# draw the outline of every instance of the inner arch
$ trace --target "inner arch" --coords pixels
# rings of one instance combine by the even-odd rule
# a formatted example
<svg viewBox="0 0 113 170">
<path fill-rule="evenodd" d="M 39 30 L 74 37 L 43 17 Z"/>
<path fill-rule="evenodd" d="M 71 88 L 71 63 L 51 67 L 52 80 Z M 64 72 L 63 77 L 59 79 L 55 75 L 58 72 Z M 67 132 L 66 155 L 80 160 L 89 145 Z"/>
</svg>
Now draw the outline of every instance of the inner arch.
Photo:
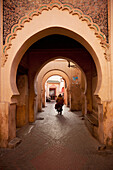
<svg viewBox="0 0 113 170">
<path fill-rule="evenodd" d="M 73 65 L 71 65 L 71 60 L 75 66 L 76 62 L 77 63 L 86 76 L 87 88 L 86 94 L 83 94 L 84 99 L 83 104 L 84 108 L 84 112 L 85 114 L 87 110 L 90 114 L 94 108 L 98 113 L 98 109 L 96 101 L 94 97 L 94 93 L 97 86 L 97 76 L 98 78 L 96 66 L 92 56 L 91 55 L 82 44 L 78 42 L 73 37 L 72 39 L 69 35 L 67 36 L 59 34 L 52 34 L 42 38 L 30 46 L 26 52 L 23 56 L 18 67 L 17 75 L 22 74 L 22 67 L 25 67 L 24 74 L 26 70 L 28 75 L 29 97 L 29 117 L 31 122 L 33 121 L 35 116 L 34 113 L 34 99 L 38 105 L 39 111 L 41 111 L 42 102 L 41 99 L 42 95 L 41 84 L 39 87 L 38 85 L 39 93 L 35 94 L 34 91 L 34 83 L 36 75 L 47 65 L 51 63 L 53 60 L 61 58 L 66 60 L 67 64 L 65 69 L 69 71 Z M 75 86 L 72 89 L 72 82 L 71 85 L 69 89 L 68 90 L 68 95 L 70 99 L 69 102 L 71 110 L 76 109 L 74 108 L 75 104 L 72 102 L 76 100 L 72 100 L 76 97 L 75 91 L 76 93 L 77 89 Z M 53 65 L 55 64 L 51 65 L 50 70 L 55 69 Z M 59 64 L 58 64 L 56 69 L 59 69 Z M 70 67 L 68 67 L 68 62 L 70 63 Z M 70 78 L 72 79 L 71 75 L 70 73 Z M 40 84 L 41 82 L 43 80 L 40 80 Z M 47 74 L 47 69 L 46 72 Z M 87 107 L 86 105 L 87 102 Z"/>
<path fill-rule="evenodd" d="M 81 42 L 83 44 L 78 43 L 80 48 L 78 49 L 82 48 L 80 49 L 82 50 L 89 54 L 89 60 L 92 60 L 93 64 L 96 69 L 97 67 L 98 81 L 96 89 L 95 94 L 99 91 L 101 83 L 101 71 L 100 66 L 98 60 L 98 58 L 93 56 L 97 56 L 96 55 L 94 51 L 90 45 L 80 36 L 74 33 L 73 32 L 63 28 L 55 27 L 51 27 L 53 28 L 44 29 L 46 30 L 41 31 L 35 35 L 29 38 L 21 47 L 16 55 L 17 56 L 18 56 L 18 63 L 22 56 L 21 57 L 23 51 L 24 52 L 23 55 L 29 46 L 30 47 L 28 51 L 27 52 L 33 48 L 35 49 L 38 43 L 36 40 L 39 40 L 41 42 L 44 40 L 48 39 L 50 37 L 48 36 L 53 37 L 57 35 L 60 37 L 61 36 L 65 39 L 64 37 L 67 37 L 68 41 L 70 39 L 77 45 L 76 41 L 77 42 Z M 15 56 L 15 59 L 13 61 L 13 66 L 11 70 L 11 75 L 15 75 L 13 77 L 17 76 L 16 75 L 16 72 L 13 70 L 16 70 L 18 65 L 17 64 L 17 60 Z M 14 81 L 14 79 L 11 79 L 12 89 L 15 89 L 12 91 L 15 91 L 17 93 L 16 87 Z M 82 69 L 84 65 L 84 61 L 86 61 L 87 60 L 84 55 L 83 60 L 83 61 L 78 64 Z M 90 54 L 89 53 L 86 49 L 86 46 L 90 52 Z M 90 55 L 91 53 L 94 58 L 92 59 L 91 55 Z M 71 47 L 74 47 L 72 42 Z M 40 49 L 42 48 L 41 45 L 39 45 Z M 35 43 L 36 42 L 36 44 L 34 45 L 31 44 Z M 96 61 L 94 63 L 93 59 Z M 69 54 L 68 57 L 70 57 Z M 13 68 L 16 67 L 15 69 Z M 30 46 L 31 45 L 33 46 Z M 77 57 L 76 58 L 77 60 Z"/>
</svg>

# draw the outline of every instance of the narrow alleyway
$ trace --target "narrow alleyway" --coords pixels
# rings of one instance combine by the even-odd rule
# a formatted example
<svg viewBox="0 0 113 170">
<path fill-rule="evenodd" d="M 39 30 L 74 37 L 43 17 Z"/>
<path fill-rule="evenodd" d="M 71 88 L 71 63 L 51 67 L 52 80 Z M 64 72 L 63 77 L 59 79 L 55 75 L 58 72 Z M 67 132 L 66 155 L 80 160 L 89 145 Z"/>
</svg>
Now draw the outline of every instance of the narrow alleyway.
<svg viewBox="0 0 113 170">
<path fill-rule="evenodd" d="M 54 107 L 54 103 L 50 102 L 52 103 L 47 103 L 47 107 L 45 107 L 41 113 L 38 113 L 36 122 L 28 126 L 28 125 L 24 127 L 17 131 L 17 136 L 21 138 L 22 142 L 14 149 L 0 149 L 0 170 L 113 170 L 113 151 L 111 150 L 98 151 L 97 149 L 100 144 L 97 140 L 92 137 L 89 132 L 85 126 L 84 121 L 80 116 L 82 112 L 70 112 L 68 107 L 64 106 L 63 111 L 63 116 L 58 115 Z"/>
</svg>

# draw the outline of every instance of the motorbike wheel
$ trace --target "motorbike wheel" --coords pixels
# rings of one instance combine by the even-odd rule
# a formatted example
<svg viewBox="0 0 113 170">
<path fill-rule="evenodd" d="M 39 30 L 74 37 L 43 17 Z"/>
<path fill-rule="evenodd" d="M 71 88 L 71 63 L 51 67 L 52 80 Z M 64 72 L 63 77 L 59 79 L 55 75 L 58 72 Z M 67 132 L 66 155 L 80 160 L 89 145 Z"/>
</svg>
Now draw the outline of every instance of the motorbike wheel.
<svg viewBox="0 0 113 170">
<path fill-rule="evenodd" d="M 62 111 L 60 111 L 60 115 L 62 115 Z"/>
<path fill-rule="evenodd" d="M 60 106 L 57 108 L 58 114 L 62 115 L 62 106 Z"/>
</svg>

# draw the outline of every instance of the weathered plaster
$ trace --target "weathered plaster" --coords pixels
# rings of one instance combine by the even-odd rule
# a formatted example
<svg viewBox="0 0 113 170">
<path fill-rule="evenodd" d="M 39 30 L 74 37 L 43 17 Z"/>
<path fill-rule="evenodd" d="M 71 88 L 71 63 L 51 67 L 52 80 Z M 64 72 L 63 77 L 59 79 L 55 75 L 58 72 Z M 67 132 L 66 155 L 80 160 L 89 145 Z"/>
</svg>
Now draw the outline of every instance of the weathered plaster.
<svg viewBox="0 0 113 170">
<path fill-rule="evenodd" d="M 74 7 L 58 4 L 50 4 L 45 7 L 40 7 L 36 12 L 32 11 L 26 16 L 20 19 L 19 23 L 11 29 L 11 34 L 7 36 L 6 41 L 4 48 L 4 54 L 2 57 L 2 72 L 1 70 L 2 78 L 2 101 L 6 102 L 5 106 L 1 107 L 1 113 L 5 115 L 10 117 L 9 113 L 11 108 L 9 108 L 12 101 L 12 96 L 19 95 L 16 85 L 16 78 L 17 68 L 20 61 L 24 54 L 31 45 L 43 37 L 53 34 L 59 34 L 68 36 L 78 41 L 88 50 L 92 57 L 96 65 L 98 79 L 95 94 L 99 100 L 98 106 L 99 108 L 99 134 L 101 139 L 100 141 L 104 142 L 110 145 L 112 144 L 112 138 L 113 129 L 112 122 L 113 124 L 112 117 L 112 105 L 113 95 L 111 95 L 112 85 L 113 80 L 111 72 L 113 73 L 113 69 L 111 70 L 113 64 L 113 60 L 110 59 L 110 55 L 108 55 L 108 44 L 106 43 L 106 39 L 104 35 L 100 32 L 100 28 L 92 22 L 91 17 L 83 15 L 80 10 L 76 11 Z M 31 84 L 34 82 L 35 72 L 32 72 L 30 76 L 30 81 L 31 91 L 29 95 L 29 112 L 33 112 L 33 103 L 35 94 L 33 92 L 35 87 Z M 3 130 L 1 127 L 1 133 L 5 131 L 3 138 L 2 136 L 3 145 L 7 146 L 6 142 L 7 143 L 9 136 L 7 129 L 8 125 L 8 118 L 4 119 L 5 125 L 2 121 Z M 35 115 L 31 114 L 30 113 L 29 117 L 29 121 L 33 123 Z M 113 50 L 110 48 L 111 59 L 113 58 Z M 113 31 L 112 24 L 112 19 L 110 27 L 110 31 Z M 112 44 L 113 35 L 111 33 L 111 46 Z M 113 17 L 113 15 L 111 11 L 111 20 Z M 111 7 L 113 6 L 112 1 L 111 1 Z M 12 108 L 14 113 L 15 108 Z M 14 132 L 15 134 L 15 127 Z"/>
<path fill-rule="evenodd" d="M 108 145 L 113 145 L 113 102 L 104 102 L 103 105 L 103 119 L 104 133 L 104 143 Z"/>
<path fill-rule="evenodd" d="M 71 15 L 78 15 L 80 20 L 85 21 L 86 21 L 90 29 L 93 29 L 95 33 L 96 37 L 100 38 L 101 40 L 101 42 L 100 42 L 102 46 L 103 47 L 105 48 L 105 52 L 104 54 L 106 59 L 109 60 L 109 56 L 108 58 L 106 54 L 107 52 L 107 48 L 108 44 L 107 44 L 105 35 L 101 32 L 99 27 L 95 22 L 94 24 L 90 16 L 86 15 L 84 15 L 82 11 L 79 9 L 73 8 L 73 6 L 69 4 L 63 4 L 58 1 L 58 2 L 51 1 L 50 4 L 39 6 L 40 7 L 36 10 L 34 10 L 30 11 L 28 15 L 23 17 L 19 20 L 18 24 L 16 24 L 12 27 L 11 32 L 6 38 L 5 44 L 3 50 L 2 65 L 4 65 L 7 59 L 7 51 L 10 47 L 12 43 L 11 44 L 11 40 L 15 38 L 17 30 L 21 30 L 24 25 L 25 22 L 30 22 L 36 14 L 38 17 L 41 14 L 42 15 L 43 10 L 47 10 L 47 11 L 55 7 L 56 7 L 60 10 L 65 11 L 63 10 L 68 10 Z M 49 19 L 48 17 L 47 21 Z"/>
<path fill-rule="evenodd" d="M 80 100 L 80 104 L 81 102 L 80 87 L 76 87 L 75 83 L 73 86 L 72 78 L 76 75 L 77 71 L 78 73 L 79 81 L 80 81 L 79 83 L 81 84 L 81 71 L 75 68 L 69 68 L 68 66 L 68 62 L 66 60 L 62 61 L 59 61 L 56 60 L 52 61 L 47 64 L 42 68 L 37 77 L 37 87 L 38 103 L 38 110 L 40 111 L 42 110 L 41 106 L 42 108 L 42 95 L 43 85 L 47 79 L 51 74 L 52 71 L 52 74 L 58 73 L 57 74 L 60 72 L 60 74 L 63 78 L 64 76 L 67 82 L 68 88 L 68 89 L 70 92 L 69 96 L 70 95 L 71 96 L 70 99 L 70 110 L 81 110 L 81 103 L 80 105 L 78 104 Z M 85 87 L 84 88 L 85 90 Z"/>
<path fill-rule="evenodd" d="M 0 3 L 0 102 L 1 100 L 1 59 L 3 55 L 3 1 L 1 0 Z"/>
<path fill-rule="evenodd" d="M 61 11 L 60 11 L 56 8 L 54 8 L 50 11 L 43 11 L 41 15 L 33 17 L 33 21 L 25 23 L 24 26 L 21 31 L 19 30 L 17 31 L 18 33 L 16 38 L 12 40 L 12 44 L 11 48 L 7 51 L 9 56 L 7 61 L 5 65 L 5 67 L 3 67 L 3 74 L 5 73 L 7 85 L 9 85 L 8 81 L 9 82 L 12 81 L 12 89 L 16 92 L 12 92 L 12 90 L 10 90 L 10 95 L 8 96 L 12 96 L 11 94 L 16 93 L 14 94 L 18 94 L 18 92 L 16 88 L 16 84 L 14 83 L 16 78 L 16 70 L 19 62 L 23 54 L 28 48 L 32 43 L 41 38 L 38 33 L 38 37 L 34 34 L 38 31 L 44 30 L 45 28 L 54 26 L 65 27 L 64 32 L 57 31 L 61 34 L 65 34 L 66 29 L 71 30 L 67 35 L 71 37 L 76 38 L 76 40 L 80 42 L 85 46 L 92 56 L 94 60 L 97 67 L 98 75 L 98 79 L 97 88 L 95 92 L 96 93 L 100 92 L 101 98 L 107 98 L 108 94 L 107 90 L 103 97 L 103 94 L 102 89 L 106 88 L 105 87 L 105 83 L 103 83 L 107 81 L 108 77 L 107 72 L 104 71 L 107 70 L 106 61 L 104 57 L 104 48 L 99 45 L 100 44 L 100 40 L 96 38 L 93 31 L 87 26 L 87 22 L 83 22 L 79 20 L 78 15 L 73 15 L 69 14 L 67 10 Z M 49 34 L 54 33 L 54 27 L 52 32 L 52 30 L 45 32 L 46 34 L 43 31 L 43 36 L 45 36 Z M 68 22 L 64 19 L 68 17 Z M 11 75 L 9 74 L 13 75 L 13 79 L 9 76 Z M 11 88 L 10 86 L 6 88 L 9 89 Z M 56 16 L 55 20 L 54 21 L 54 16 Z M 12 62 L 13 64 L 13 68 L 10 67 L 12 67 Z M 99 92 L 100 87 L 101 85 L 101 89 Z M 76 37 L 74 34 L 75 31 Z M 33 34 L 34 35 L 36 36 L 34 38 Z M 84 37 L 84 40 L 81 38 Z M 11 69 L 11 73 L 10 74 L 10 69 Z M 27 37 L 31 37 L 30 39 Z M 34 27 L 31 26 L 35 25 L 34 26 Z M 101 76 L 104 75 L 104 77 Z M 57 34 L 56 30 L 55 31 Z M 19 55 L 18 57 L 16 56 Z"/>
</svg>

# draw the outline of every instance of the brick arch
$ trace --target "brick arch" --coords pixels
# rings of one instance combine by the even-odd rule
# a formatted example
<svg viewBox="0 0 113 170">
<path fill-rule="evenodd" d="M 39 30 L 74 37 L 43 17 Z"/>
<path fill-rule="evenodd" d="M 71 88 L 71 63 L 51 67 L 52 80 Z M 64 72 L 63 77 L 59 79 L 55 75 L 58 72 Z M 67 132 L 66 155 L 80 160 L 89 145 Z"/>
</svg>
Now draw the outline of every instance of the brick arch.
<svg viewBox="0 0 113 170">
<path fill-rule="evenodd" d="M 8 87 L 5 88 L 9 89 L 9 97 L 8 95 L 4 95 L 6 100 L 10 101 L 12 96 L 15 95 L 19 95 L 18 91 L 16 87 L 16 73 L 18 65 L 23 55 L 26 51 L 32 44 L 45 36 L 57 33 L 59 34 L 68 36 L 74 39 L 79 42 L 88 50 L 92 57 L 96 65 L 98 76 L 98 82 L 95 94 L 100 96 L 101 99 L 101 97 L 105 98 L 105 94 L 103 97 L 102 91 L 104 87 L 104 81 L 105 83 L 108 79 L 107 75 L 103 77 L 105 71 L 102 66 L 107 69 L 107 63 L 106 59 L 109 60 L 109 59 L 106 54 L 107 46 L 106 39 L 104 34 L 100 32 L 100 30 L 97 24 L 93 23 L 91 18 L 90 17 L 85 15 L 78 9 L 73 8 L 71 5 L 66 4 L 62 4 L 55 2 L 56 3 L 51 2 L 51 3 L 45 6 L 42 5 L 40 8 L 35 11 L 31 11 L 27 16 L 21 18 L 18 24 L 13 26 L 11 30 L 11 34 L 7 36 L 3 51 L 4 54 L 2 58 L 3 74 L 1 75 L 6 75 L 5 81 Z M 108 98 L 107 94 L 106 93 L 106 98 Z"/>
</svg>

